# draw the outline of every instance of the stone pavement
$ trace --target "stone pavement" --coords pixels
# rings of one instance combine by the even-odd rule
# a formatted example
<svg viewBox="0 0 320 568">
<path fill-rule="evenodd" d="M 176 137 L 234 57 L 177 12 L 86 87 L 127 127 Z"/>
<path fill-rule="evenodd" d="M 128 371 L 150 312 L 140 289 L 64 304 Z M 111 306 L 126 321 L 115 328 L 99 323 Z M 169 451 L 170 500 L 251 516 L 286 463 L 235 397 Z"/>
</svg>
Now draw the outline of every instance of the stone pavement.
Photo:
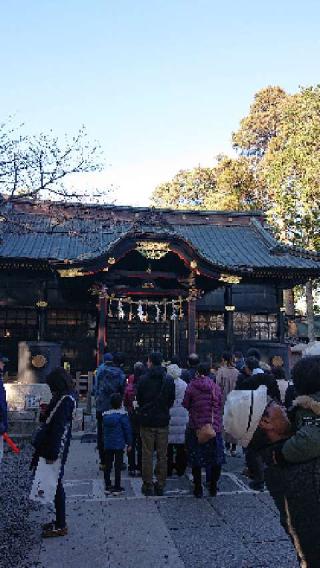
<svg viewBox="0 0 320 568">
<path fill-rule="evenodd" d="M 219 486 L 220 490 L 216 498 L 206 497 L 199 500 L 192 497 L 192 487 L 189 477 L 168 479 L 166 495 L 162 497 L 146 498 L 141 495 L 141 479 L 128 477 L 124 471 L 122 483 L 126 489 L 125 497 L 104 496 L 103 475 L 98 470 L 98 460 L 94 443 L 83 443 L 79 440 L 73 440 L 65 475 L 69 537 L 43 541 L 33 550 L 27 566 L 34 568 L 207 568 L 270 568 L 275 565 L 279 568 L 294 568 L 298 567 L 293 549 L 279 522 L 276 510 L 268 493 L 256 493 L 249 490 L 245 478 L 241 476 L 243 457 L 228 458 Z M 35 528 L 40 536 L 40 523 L 50 519 L 48 511 L 42 510 L 41 514 L 34 513 Z"/>
</svg>

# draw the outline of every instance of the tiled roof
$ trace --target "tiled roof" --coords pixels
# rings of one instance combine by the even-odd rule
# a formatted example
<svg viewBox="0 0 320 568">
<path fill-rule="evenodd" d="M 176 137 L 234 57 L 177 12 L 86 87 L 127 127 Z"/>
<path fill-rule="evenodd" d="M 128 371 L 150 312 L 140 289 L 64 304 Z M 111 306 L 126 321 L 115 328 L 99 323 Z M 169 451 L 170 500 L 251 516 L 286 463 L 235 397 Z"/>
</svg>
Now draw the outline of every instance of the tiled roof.
<svg viewBox="0 0 320 568">
<path fill-rule="evenodd" d="M 12 214 L 1 235 L 0 248 L 0 259 L 21 259 L 59 261 L 68 259 L 74 262 L 98 258 L 107 253 L 112 254 L 112 247 L 127 236 L 141 238 L 145 233 L 149 236 L 154 234 L 156 238 L 180 239 L 188 243 L 201 258 L 217 267 L 237 271 L 250 268 L 254 270 L 273 269 L 304 271 L 320 271 L 320 256 L 280 245 L 255 217 L 243 222 L 243 216 L 233 214 L 233 219 L 226 218 L 225 222 L 214 223 L 210 222 L 216 214 L 207 213 L 206 217 L 193 213 L 183 216 L 167 211 L 164 223 L 149 221 L 145 209 L 143 219 L 137 223 L 138 210 L 132 209 L 129 216 L 117 218 L 110 223 L 110 216 L 105 218 L 92 215 L 87 219 L 78 214 L 71 218 L 59 222 L 45 215 L 26 213 Z M 18 228 L 23 225 L 23 230 Z"/>
<path fill-rule="evenodd" d="M 222 226 L 206 225 L 180 226 L 176 227 L 176 232 L 193 245 L 203 257 L 213 264 L 221 266 L 227 266 L 236 269 L 248 267 L 257 268 L 288 268 L 307 269 L 320 268 L 320 255 L 317 262 L 314 258 L 308 258 L 296 255 L 286 251 L 279 254 L 274 254 L 272 250 L 277 241 L 274 241 L 273 246 L 268 245 L 267 231 L 262 228 L 259 231 L 253 223 L 248 226 Z"/>
</svg>

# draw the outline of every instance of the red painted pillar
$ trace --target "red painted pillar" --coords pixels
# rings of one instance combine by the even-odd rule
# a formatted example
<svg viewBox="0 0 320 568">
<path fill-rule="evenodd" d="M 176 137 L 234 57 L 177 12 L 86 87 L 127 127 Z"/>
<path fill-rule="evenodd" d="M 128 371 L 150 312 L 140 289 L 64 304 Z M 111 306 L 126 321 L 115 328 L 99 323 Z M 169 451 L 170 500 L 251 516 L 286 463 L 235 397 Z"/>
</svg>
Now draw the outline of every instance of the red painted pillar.
<svg viewBox="0 0 320 568">
<path fill-rule="evenodd" d="M 196 351 L 196 298 L 191 298 L 188 303 L 188 352 L 189 354 L 197 352 Z"/>
<path fill-rule="evenodd" d="M 98 313 L 99 315 L 98 327 L 97 344 L 97 365 L 102 364 L 106 343 L 106 322 L 107 306 L 107 302 L 105 297 L 99 297 Z"/>
</svg>

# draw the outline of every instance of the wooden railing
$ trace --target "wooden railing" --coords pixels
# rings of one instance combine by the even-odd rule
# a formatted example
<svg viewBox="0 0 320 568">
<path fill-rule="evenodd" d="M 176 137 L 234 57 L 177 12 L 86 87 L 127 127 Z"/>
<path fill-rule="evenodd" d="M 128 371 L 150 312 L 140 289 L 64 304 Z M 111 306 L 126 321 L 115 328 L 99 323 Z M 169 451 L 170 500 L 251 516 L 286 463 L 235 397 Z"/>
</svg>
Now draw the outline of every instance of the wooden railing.
<svg viewBox="0 0 320 568">
<path fill-rule="evenodd" d="M 79 371 L 76 374 L 76 390 L 79 394 L 80 398 L 86 399 L 86 405 L 85 414 L 91 414 L 92 408 L 92 398 L 93 382 L 94 374 L 91 370 L 86 374 L 84 374 Z"/>
</svg>

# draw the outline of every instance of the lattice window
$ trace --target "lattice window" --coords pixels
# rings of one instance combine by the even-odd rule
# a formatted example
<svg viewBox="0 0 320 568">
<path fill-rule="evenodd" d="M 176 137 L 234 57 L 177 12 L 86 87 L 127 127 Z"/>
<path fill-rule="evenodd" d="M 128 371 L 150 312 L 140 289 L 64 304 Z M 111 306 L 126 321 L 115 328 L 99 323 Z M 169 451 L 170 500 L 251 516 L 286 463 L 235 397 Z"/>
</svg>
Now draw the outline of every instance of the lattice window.
<svg viewBox="0 0 320 568">
<path fill-rule="evenodd" d="M 32 340 L 37 338 L 37 314 L 35 309 L 31 308 L 0 308 L 0 338 L 11 339 Z"/>
<path fill-rule="evenodd" d="M 269 340 L 277 340 L 277 318 L 276 314 L 252 314 L 236 312 L 234 314 L 234 333 L 244 339 Z M 210 312 L 201 312 L 197 314 L 197 335 L 198 335 L 204 332 L 215 332 L 224 331 L 224 315 Z"/>
<path fill-rule="evenodd" d="M 93 312 L 79 310 L 57 309 L 48 309 L 47 314 L 47 333 L 48 339 L 55 340 L 60 340 L 77 337 L 84 337 L 94 335 L 96 326 L 96 314 Z"/>
<path fill-rule="evenodd" d="M 277 318 L 276 314 L 250 314 L 237 312 L 239 313 L 234 313 L 234 333 L 244 339 L 269 340 L 277 340 Z"/>
<path fill-rule="evenodd" d="M 127 363 L 133 364 L 136 361 L 146 358 L 151 351 L 161 351 L 165 360 L 170 360 L 173 348 L 173 336 L 172 329 L 173 323 L 168 321 L 159 323 L 134 321 L 130 322 L 123 320 L 108 320 L 106 329 L 107 335 L 107 349 L 112 352 L 115 351 L 121 351 L 125 353 Z"/>
<path fill-rule="evenodd" d="M 224 331 L 224 315 L 220 313 L 221 314 L 217 314 L 208 312 L 201 312 L 197 314 L 197 326 L 198 334 L 200 330 L 201 331 Z"/>
</svg>

